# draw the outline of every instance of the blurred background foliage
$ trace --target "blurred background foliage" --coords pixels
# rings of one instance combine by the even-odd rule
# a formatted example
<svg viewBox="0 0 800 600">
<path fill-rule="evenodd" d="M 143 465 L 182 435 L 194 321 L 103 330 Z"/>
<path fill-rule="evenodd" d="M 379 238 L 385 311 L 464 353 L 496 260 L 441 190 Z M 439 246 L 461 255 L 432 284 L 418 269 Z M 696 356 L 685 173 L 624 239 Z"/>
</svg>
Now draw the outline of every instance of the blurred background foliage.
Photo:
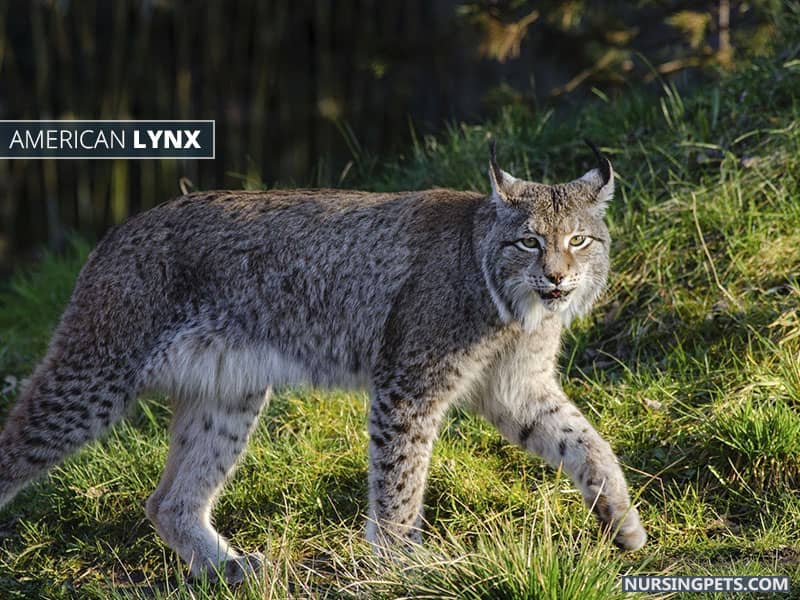
<svg viewBox="0 0 800 600">
<path fill-rule="evenodd" d="M 177 0 L 0 0 L 0 119 L 216 119 L 217 132 L 216 161 L 60 161 L 0 160 L 0 274 L 45 248 L 60 249 L 73 231 L 95 239 L 109 226 L 177 194 L 181 178 L 194 188 L 309 185 L 370 187 L 386 156 L 395 159 L 425 135 L 457 122 L 476 122 L 508 109 L 536 113 L 563 104 L 576 105 L 596 96 L 608 101 L 629 86 L 662 85 L 666 79 L 679 88 L 714 77 L 771 49 L 784 7 L 780 1 L 576 0 L 475 0 L 225 1 L 184 2 Z"/>
</svg>

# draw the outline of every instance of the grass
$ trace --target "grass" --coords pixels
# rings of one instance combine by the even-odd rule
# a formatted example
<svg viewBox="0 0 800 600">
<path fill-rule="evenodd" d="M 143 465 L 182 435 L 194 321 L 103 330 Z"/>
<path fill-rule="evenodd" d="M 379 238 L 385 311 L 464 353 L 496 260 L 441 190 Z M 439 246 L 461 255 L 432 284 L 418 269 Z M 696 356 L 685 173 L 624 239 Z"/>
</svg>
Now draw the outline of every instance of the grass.
<svg viewBox="0 0 800 600">
<path fill-rule="evenodd" d="M 796 593 L 800 586 L 800 241 L 800 46 L 785 42 L 786 52 L 741 68 L 715 85 L 682 95 L 666 85 L 659 96 L 635 90 L 612 102 L 598 101 L 578 112 L 505 112 L 490 124 L 452 126 L 443 136 L 420 140 L 409 155 L 362 183 L 374 189 L 409 189 L 433 185 L 485 189 L 486 139 L 498 138 L 500 164 L 515 175 L 554 182 L 577 176 L 592 165 L 579 137 L 591 137 L 609 154 L 619 175 L 619 191 L 609 218 L 614 243 L 612 284 L 598 307 L 566 336 L 562 362 L 564 388 L 618 451 L 651 537 L 643 551 L 624 555 L 603 543 L 577 492 L 565 478 L 507 443 L 480 418 L 456 412 L 447 421 L 434 455 L 427 497 L 427 546 L 422 552 L 388 565 L 375 562 L 361 537 L 366 511 L 366 395 L 308 389 L 285 390 L 274 399 L 215 514 L 219 526 L 241 549 L 260 549 L 272 559 L 264 579 L 233 591 L 204 581 L 187 583 L 177 558 L 163 546 L 144 517 L 143 503 L 156 484 L 166 453 L 168 410 L 165 398 L 150 397 L 104 441 L 92 445 L 26 491 L 0 515 L 0 596 L 4 598 L 269 598 L 298 597 L 620 598 L 619 574 L 789 575 Z M 0 413 L 12 405 L 18 384 L 41 354 L 88 249 L 78 241 L 67 257 L 46 257 L 33 272 L 16 276 L 0 299 L 0 376 L 4 377 Z"/>
</svg>

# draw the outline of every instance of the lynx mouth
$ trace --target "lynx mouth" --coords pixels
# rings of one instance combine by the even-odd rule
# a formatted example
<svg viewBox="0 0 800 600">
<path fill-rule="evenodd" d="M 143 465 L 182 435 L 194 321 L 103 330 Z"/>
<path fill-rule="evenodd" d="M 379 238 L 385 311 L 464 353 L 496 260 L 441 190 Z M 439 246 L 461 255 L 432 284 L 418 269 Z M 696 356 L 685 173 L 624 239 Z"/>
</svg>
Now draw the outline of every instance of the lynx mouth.
<svg viewBox="0 0 800 600">
<path fill-rule="evenodd" d="M 554 289 L 547 292 L 539 292 L 540 297 L 544 300 L 557 300 L 566 298 L 571 291 L 567 290 Z"/>
</svg>

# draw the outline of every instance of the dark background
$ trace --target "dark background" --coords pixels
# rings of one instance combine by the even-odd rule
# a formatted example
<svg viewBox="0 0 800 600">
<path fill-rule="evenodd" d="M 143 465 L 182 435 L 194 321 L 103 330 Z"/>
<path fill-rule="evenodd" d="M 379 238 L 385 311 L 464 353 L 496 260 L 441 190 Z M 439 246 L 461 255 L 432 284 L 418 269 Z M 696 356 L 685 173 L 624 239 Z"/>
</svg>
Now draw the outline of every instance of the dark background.
<svg viewBox="0 0 800 600">
<path fill-rule="evenodd" d="M 0 1 L 0 119 L 216 119 L 217 129 L 216 161 L 0 160 L 0 274 L 36 256 L 43 248 L 60 249 L 73 231 L 94 239 L 109 226 L 178 193 L 180 179 L 193 188 L 285 186 L 366 186 L 380 176 L 380 161 L 401 160 L 404 149 L 449 123 L 480 120 L 508 106 L 534 112 L 565 104 L 578 105 L 592 95 L 611 96 L 624 87 L 672 80 L 680 86 L 689 86 L 764 50 L 775 29 L 776 2 L 638 0 L 626 1 L 553 0 L 544 2 L 455 0 L 249 1 L 178 2 L 168 0 Z"/>
</svg>

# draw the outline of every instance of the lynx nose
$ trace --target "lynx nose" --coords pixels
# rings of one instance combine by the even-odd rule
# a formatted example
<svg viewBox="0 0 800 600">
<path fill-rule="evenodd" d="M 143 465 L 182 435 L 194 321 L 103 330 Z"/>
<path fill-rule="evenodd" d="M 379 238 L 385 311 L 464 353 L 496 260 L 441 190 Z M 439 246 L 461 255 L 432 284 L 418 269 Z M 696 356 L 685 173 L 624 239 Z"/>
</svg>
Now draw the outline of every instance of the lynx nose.
<svg viewBox="0 0 800 600">
<path fill-rule="evenodd" d="M 550 281 L 556 285 L 559 285 L 562 280 L 564 279 L 564 275 L 561 273 L 555 272 L 557 273 L 546 274 L 546 276 Z"/>
</svg>

